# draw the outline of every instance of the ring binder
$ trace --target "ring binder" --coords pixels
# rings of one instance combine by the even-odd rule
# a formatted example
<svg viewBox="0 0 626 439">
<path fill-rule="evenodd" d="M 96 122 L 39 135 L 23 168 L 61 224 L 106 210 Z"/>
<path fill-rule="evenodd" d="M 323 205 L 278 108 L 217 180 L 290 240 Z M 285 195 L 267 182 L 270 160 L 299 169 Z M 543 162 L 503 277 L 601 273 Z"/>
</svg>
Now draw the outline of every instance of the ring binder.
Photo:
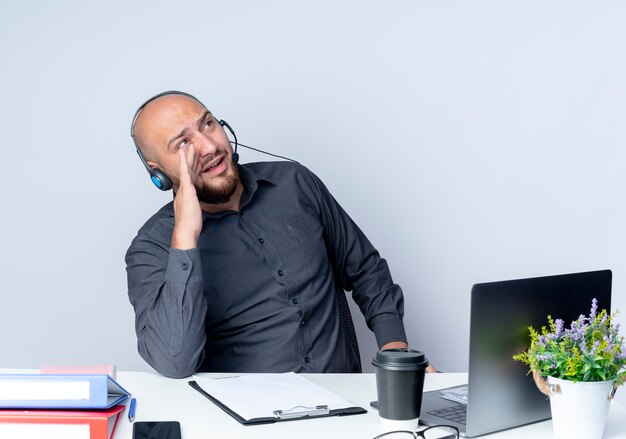
<svg viewBox="0 0 626 439">
<path fill-rule="evenodd" d="M 313 416 L 328 415 L 330 412 L 328 405 L 321 405 L 313 407 L 297 406 L 287 410 L 277 410 L 273 411 L 274 415 L 275 415 L 281 419 L 287 419 L 300 418 L 304 417 Z"/>
<path fill-rule="evenodd" d="M 123 388 L 107 374 L 0 374 L 0 409 L 107 409 L 123 402 L 129 397 L 130 393 Z"/>
</svg>

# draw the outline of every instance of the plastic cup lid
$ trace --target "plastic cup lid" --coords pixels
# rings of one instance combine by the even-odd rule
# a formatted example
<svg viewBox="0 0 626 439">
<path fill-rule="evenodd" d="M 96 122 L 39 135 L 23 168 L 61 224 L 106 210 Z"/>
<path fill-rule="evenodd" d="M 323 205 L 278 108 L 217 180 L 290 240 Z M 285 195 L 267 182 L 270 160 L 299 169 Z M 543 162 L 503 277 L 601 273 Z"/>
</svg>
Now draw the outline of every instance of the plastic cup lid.
<svg viewBox="0 0 626 439">
<path fill-rule="evenodd" d="M 372 362 L 373 366 L 389 370 L 406 371 L 415 371 L 425 369 L 428 365 L 428 361 L 423 352 L 411 349 L 390 349 L 386 350 L 379 350 Z"/>
</svg>

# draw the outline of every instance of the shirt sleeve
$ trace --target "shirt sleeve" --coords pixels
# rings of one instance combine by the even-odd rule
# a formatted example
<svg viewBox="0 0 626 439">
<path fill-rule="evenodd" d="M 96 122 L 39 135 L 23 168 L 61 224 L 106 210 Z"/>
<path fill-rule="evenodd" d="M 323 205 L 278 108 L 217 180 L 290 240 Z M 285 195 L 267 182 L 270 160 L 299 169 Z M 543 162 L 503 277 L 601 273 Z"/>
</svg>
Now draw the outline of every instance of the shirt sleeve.
<svg viewBox="0 0 626 439">
<path fill-rule="evenodd" d="M 403 323 L 404 303 L 403 294 L 399 285 L 394 284 L 387 264 L 364 234 L 338 203 L 318 177 L 309 171 L 307 173 L 318 207 L 318 212 L 324 228 L 326 246 L 336 274 L 346 291 L 352 291 L 352 296 L 362 312 L 369 328 L 374 332 L 379 348 L 391 341 L 407 341 Z"/>
<path fill-rule="evenodd" d="M 203 294 L 203 282 L 199 249 L 194 249 L 185 251 L 168 247 L 141 234 L 131 244 L 126 256 L 128 288 L 129 299 L 135 310 L 139 353 L 146 362 L 163 375 L 180 378 L 193 374 L 200 366 L 204 358 L 206 303 Z"/>
</svg>

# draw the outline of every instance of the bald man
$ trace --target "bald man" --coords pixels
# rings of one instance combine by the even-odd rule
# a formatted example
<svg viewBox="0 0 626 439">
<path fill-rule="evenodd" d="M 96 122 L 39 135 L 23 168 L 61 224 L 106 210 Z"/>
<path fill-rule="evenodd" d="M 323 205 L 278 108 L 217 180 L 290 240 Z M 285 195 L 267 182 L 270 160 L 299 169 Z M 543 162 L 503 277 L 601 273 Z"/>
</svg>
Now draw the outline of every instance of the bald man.
<svg viewBox="0 0 626 439">
<path fill-rule="evenodd" d="M 360 362 L 345 333 L 337 305 L 336 284 L 351 292 L 381 348 L 408 347 L 403 324 L 403 296 L 400 287 L 393 282 L 385 261 L 315 175 L 303 166 L 288 162 L 236 164 L 225 130 L 202 103 L 192 96 L 179 92 L 168 92 L 151 99 L 139 109 L 133 121 L 134 140 L 147 166 L 166 175 L 175 193 L 174 201 L 167 204 L 146 222 L 133 241 L 126 255 L 129 298 L 135 310 L 139 354 L 158 372 L 171 377 L 185 377 L 197 372 L 360 372 Z"/>
</svg>

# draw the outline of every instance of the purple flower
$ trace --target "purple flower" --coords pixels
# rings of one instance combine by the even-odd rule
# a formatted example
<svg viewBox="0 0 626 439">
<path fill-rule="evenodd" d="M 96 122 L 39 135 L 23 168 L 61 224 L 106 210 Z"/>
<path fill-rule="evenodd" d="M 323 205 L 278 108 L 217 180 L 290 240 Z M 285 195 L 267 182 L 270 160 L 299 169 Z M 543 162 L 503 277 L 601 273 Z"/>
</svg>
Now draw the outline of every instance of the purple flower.
<svg viewBox="0 0 626 439">
<path fill-rule="evenodd" d="M 586 327 L 586 325 L 582 324 L 580 325 L 573 322 L 572 325 L 572 329 L 570 329 L 568 334 L 572 341 L 576 342 L 581 339 L 584 338 Z"/>
<path fill-rule="evenodd" d="M 546 342 L 546 338 L 542 335 L 541 334 L 538 338 L 538 344 L 541 345 L 545 345 Z"/>
<path fill-rule="evenodd" d="M 561 319 L 556 319 L 555 322 L 555 336 L 556 338 L 560 337 L 562 332 L 563 332 L 564 321 Z"/>
<path fill-rule="evenodd" d="M 550 354 L 540 354 L 535 357 L 540 361 L 542 361 L 546 362 L 552 359 Z"/>
<path fill-rule="evenodd" d="M 592 305 L 590 313 L 590 319 L 594 319 L 595 318 L 597 314 L 597 310 L 598 306 L 597 304 L 598 302 L 596 298 L 593 298 L 592 301 Z"/>
<path fill-rule="evenodd" d="M 572 321 L 570 329 L 572 331 L 579 331 L 585 327 L 585 321 L 588 319 L 583 315 L 581 314 L 576 321 Z"/>
<path fill-rule="evenodd" d="M 608 317 L 607 314 L 604 314 L 601 319 L 600 324 L 601 326 L 605 324 Z"/>
<path fill-rule="evenodd" d="M 583 338 L 580 344 L 580 350 L 585 354 L 587 353 L 587 349 L 586 340 Z"/>
<path fill-rule="evenodd" d="M 600 342 L 601 341 L 597 340 L 593 343 L 591 351 L 592 356 L 593 355 L 596 353 L 599 346 Z"/>
</svg>

